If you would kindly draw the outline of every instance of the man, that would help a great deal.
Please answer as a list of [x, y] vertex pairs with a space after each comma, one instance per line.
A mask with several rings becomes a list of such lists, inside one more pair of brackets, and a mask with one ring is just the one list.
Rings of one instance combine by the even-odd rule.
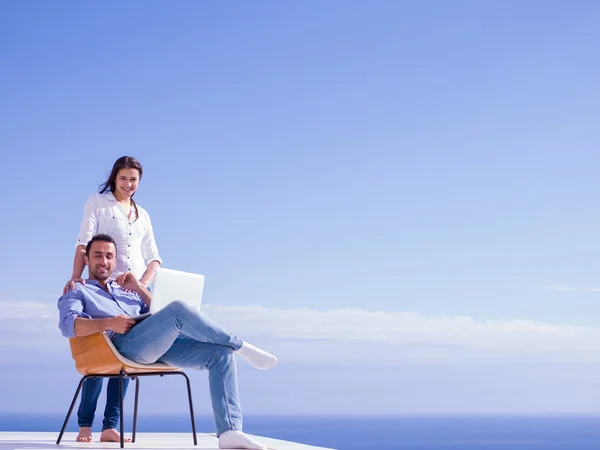
[[208, 370], [211, 399], [220, 448], [267, 449], [242, 432], [242, 415], [239, 397], [234, 352], [245, 359], [256, 368], [268, 371], [278, 361], [274, 356], [251, 345], [225, 330], [196, 309], [180, 301], [175, 301], [136, 325], [132, 317], [148, 312], [153, 295], [130, 273], [125, 273], [114, 280], [110, 279], [116, 260], [116, 244], [109, 235], [100, 234], [93, 237], [86, 246], [85, 261], [90, 275], [85, 285], [77, 283], [75, 289], [58, 299], [59, 327], [63, 335], [70, 338], [107, 331], [119, 352], [129, 359], [145, 364], [160, 362], [179, 367]]

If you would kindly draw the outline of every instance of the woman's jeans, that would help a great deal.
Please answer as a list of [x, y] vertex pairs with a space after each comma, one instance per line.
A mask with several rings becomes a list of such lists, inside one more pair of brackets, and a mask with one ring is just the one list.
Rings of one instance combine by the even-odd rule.
[[[78, 423], [79, 427], [92, 427], [98, 400], [102, 389], [103, 378], [89, 378], [83, 384], [81, 400], [78, 410]], [[119, 394], [119, 380], [115, 378], [111, 378], [108, 382], [106, 407], [105, 408], [102, 430], [109, 429], [118, 429], [120, 415]], [[124, 396], [130, 380], [126, 378], [123, 381], [123, 394]]]
[[140, 363], [147, 364], [158, 362], [164, 363], [177, 367], [209, 371], [209, 383], [212, 405], [218, 436], [227, 430], [242, 430], [242, 414], [238, 390], [236, 366], [233, 351], [241, 349], [243, 342], [238, 337], [228, 332], [212, 321], [197, 309], [181, 301], [174, 301], [135, 326], [125, 334], [117, 334], [112, 338], [115, 346], [123, 356]]

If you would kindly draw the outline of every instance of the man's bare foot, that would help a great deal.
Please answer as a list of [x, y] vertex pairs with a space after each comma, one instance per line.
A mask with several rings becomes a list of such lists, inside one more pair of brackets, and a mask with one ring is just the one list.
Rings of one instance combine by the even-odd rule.
[[79, 433], [76, 439], [77, 442], [92, 442], [93, 440], [92, 435], [92, 431], [91, 427], [80, 427]]
[[[102, 431], [100, 439], [101, 442], [120, 442], [120, 433], [115, 429], [106, 429]], [[131, 442], [131, 439], [125, 437], [124, 442]]]

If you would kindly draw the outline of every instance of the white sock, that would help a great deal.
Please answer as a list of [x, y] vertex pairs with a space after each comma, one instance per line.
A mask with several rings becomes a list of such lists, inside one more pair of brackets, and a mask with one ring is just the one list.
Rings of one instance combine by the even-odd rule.
[[250, 437], [241, 431], [237, 430], [230, 430], [220, 435], [219, 440], [219, 449], [240, 449], [263, 450], [267, 450], [267, 447], [261, 444]]
[[269, 353], [258, 348], [244, 341], [242, 346], [236, 353], [240, 356], [247, 360], [248, 363], [254, 367], [261, 370], [268, 370], [274, 367], [277, 362], [277, 358]]

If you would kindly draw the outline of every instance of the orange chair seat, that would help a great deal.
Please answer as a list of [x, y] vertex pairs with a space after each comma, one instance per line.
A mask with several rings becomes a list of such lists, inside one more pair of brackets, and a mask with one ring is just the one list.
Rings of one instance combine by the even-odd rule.
[[163, 363], [141, 364], [126, 358], [118, 352], [111, 340], [105, 331], [104, 332], [82, 337], [69, 338], [72, 356], [75, 361], [77, 371], [83, 375], [107, 375], [111, 374], [118, 375], [122, 369], [127, 374], [151, 372], [180, 371], [180, 368], [173, 367]]

